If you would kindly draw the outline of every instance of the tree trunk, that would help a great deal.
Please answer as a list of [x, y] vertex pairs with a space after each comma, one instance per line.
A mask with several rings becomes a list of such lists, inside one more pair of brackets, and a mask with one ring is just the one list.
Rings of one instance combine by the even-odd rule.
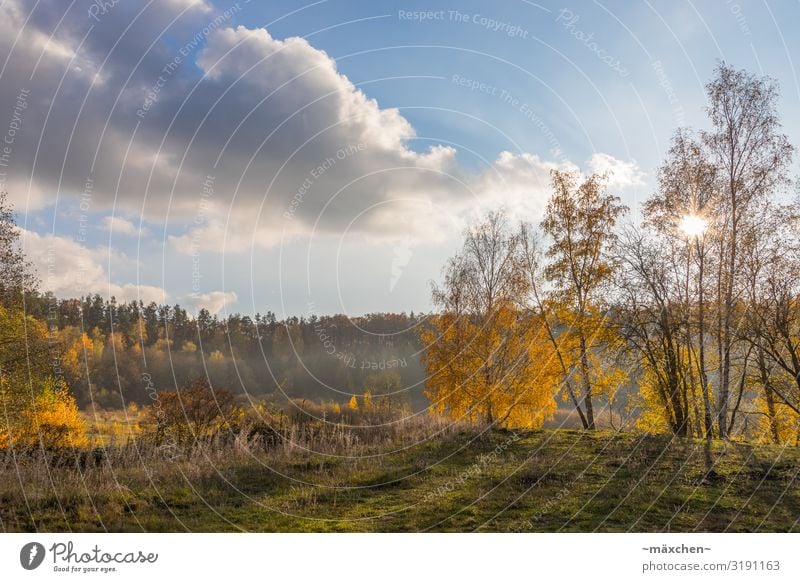
[[698, 362], [700, 379], [704, 410], [704, 420], [705, 436], [708, 440], [713, 438], [713, 422], [705, 360], [705, 310], [704, 287], [704, 257], [701, 253], [699, 258], [698, 293], [698, 320], [699, 318], [698, 337], [699, 347]]
[[719, 432], [720, 438], [728, 438], [728, 406], [730, 383], [732, 320], [734, 281], [736, 272], [736, 264], [738, 228], [738, 206], [736, 186], [731, 175], [730, 191], [731, 213], [731, 227], [728, 264], [728, 271], [726, 275], [722, 337], [722, 345], [723, 351], [720, 366], [720, 392], [718, 416]]
[[771, 389], [770, 384], [769, 376], [763, 351], [759, 349], [757, 358], [758, 366], [767, 407], [767, 415], [769, 420], [770, 432], [773, 441], [776, 445], [780, 443], [780, 438], [777, 421], [774, 395]]
[[589, 366], [587, 349], [585, 337], [581, 329], [580, 336], [580, 351], [581, 371], [584, 393], [584, 401], [586, 412], [587, 429], [591, 430], [595, 430], [595, 422], [593, 410], [592, 395], [592, 388], [589, 373]]
[[565, 380], [564, 382], [565, 386], [579, 416], [584, 429], [588, 429], [588, 423], [585, 415], [578, 400], [569, 378], [569, 372], [554, 333], [546, 316], [544, 308], [536, 294], [536, 299], [540, 314], [548, 335], [548, 337], [555, 350]]

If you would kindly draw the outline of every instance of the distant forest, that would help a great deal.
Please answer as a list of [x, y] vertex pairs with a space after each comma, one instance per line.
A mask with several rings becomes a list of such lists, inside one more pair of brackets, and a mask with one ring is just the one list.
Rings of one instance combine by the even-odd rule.
[[174, 389], [198, 378], [207, 378], [212, 387], [259, 398], [273, 397], [347, 403], [353, 394], [392, 394], [393, 400], [405, 401], [417, 409], [424, 406], [424, 375], [419, 356], [420, 344], [417, 331], [424, 315], [380, 313], [359, 317], [310, 315], [279, 320], [272, 311], [252, 317], [236, 313], [220, 318], [201, 308], [194, 317], [179, 305], [163, 305], [109, 301], [97, 295], [73, 299], [59, 299], [50, 294], [29, 293], [27, 297], [25, 311], [48, 326], [48, 343], [60, 354], [58, 368], [81, 406], [120, 407], [132, 403], [150, 403], [153, 392]]

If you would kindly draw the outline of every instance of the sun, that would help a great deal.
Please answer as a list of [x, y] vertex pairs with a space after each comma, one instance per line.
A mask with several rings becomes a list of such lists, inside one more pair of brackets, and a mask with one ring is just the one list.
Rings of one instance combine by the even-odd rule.
[[690, 238], [698, 237], [704, 234], [704, 233], [707, 228], [707, 222], [703, 217], [691, 214], [683, 216], [678, 227]]

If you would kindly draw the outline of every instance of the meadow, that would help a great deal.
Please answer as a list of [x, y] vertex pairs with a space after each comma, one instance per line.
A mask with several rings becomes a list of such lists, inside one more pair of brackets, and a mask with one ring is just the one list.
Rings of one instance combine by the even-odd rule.
[[[109, 412], [93, 424], [90, 431], [113, 430], [95, 448], [78, 451], [6, 450], [0, 460], [0, 526], [3, 531], [159, 532], [214, 531], [307, 532], [417, 532], [421, 531], [580, 532], [797, 531], [800, 512], [800, 451], [795, 447], [653, 435], [638, 431], [548, 429], [515, 431], [454, 424], [426, 415], [364, 427], [318, 422], [287, 422], [280, 431], [246, 430], [168, 446], [148, 438], [146, 429], [122, 442], [125, 420]], [[129, 413], [130, 422], [146, 422]]]

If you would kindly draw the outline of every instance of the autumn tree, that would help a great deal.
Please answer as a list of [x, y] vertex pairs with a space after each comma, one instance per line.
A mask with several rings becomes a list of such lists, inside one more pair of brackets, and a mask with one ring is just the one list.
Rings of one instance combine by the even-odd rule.
[[780, 224], [773, 224], [772, 234], [766, 244], [751, 247], [759, 254], [749, 256], [746, 272], [749, 278], [747, 324], [737, 333], [756, 350], [756, 362], [761, 389], [756, 402], [760, 409], [756, 412], [767, 417], [768, 432], [773, 442], [783, 442], [797, 439], [800, 435], [797, 430], [800, 425], [800, 246], [795, 233], [798, 225], [797, 214], [787, 211], [780, 214], [785, 221]]
[[690, 304], [685, 295], [684, 275], [679, 267], [681, 259], [676, 260], [668, 240], [648, 236], [643, 232], [630, 230], [624, 234], [618, 246], [620, 267], [616, 276], [619, 300], [617, 322], [621, 334], [641, 359], [638, 399], [642, 406], [643, 412], [638, 421], [640, 427], [658, 432], [668, 431], [680, 436], [686, 436], [700, 431], [700, 426], [707, 428], [705, 409], [700, 406], [697, 376], [694, 372], [693, 355], [694, 347], [689, 339], [686, 314]]
[[521, 300], [527, 293], [528, 282], [525, 275], [520, 233], [512, 230], [504, 214], [492, 213], [482, 222], [468, 229], [462, 250], [447, 263], [442, 286], [433, 286], [433, 300], [440, 310], [429, 321], [421, 336], [425, 349], [423, 357], [428, 374], [426, 392], [434, 410], [454, 417], [504, 426], [539, 426], [555, 408], [551, 382], [544, 378], [553, 359], [545, 339], [539, 319], [521, 308]]
[[587, 429], [595, 429], [593, 398], [598, 388], [607, 378], [595, 361], [609, 338], [603, 336], [609, 329], [603, 311], [602, 291], [612, 272], [610, 252], [616, 239], [615, 228], [618, 219], [626, 210], [619, 198], [605, 192], [605, 179], [595, 174], [584, 179], [578, 173], [554, 170], [552, 174], [553, 194], [548, 203], [542, 227], [551, 242], [545, 253], [548, 262], [543, 272], [552, 286], [551, 296], [561, 324], [564, 328], [562, 346], [575, 346], [561, 350], [562, 354], [575, 355], [567, 369], [575, 371], [581, 391], [578, 407]]
[[20, 232], [14, 220], [13, 207], [9, 202], [7, 193], [0, 190], [0, 303], [6, 307], [22, 308], [24, 297], [27, 293], [34, 291], [38, 282], [31, 265], [22, 252], [19, 238]]
[[75, 394], [81, 404], [86, 404], [92, 401], [92, 395], [90, 389], [90, 372], [101, 358], [103, 346], [95, 344], [87, 334], [74, 326], [68, 326], [59, 331], [58, 338], [62, 350], [61, 359], [61, 365], [65, 379]]
[[387, 415], [397, 412], [409, 412], [410, 408], [406, 389], [404, 389], [400, 375], [394, 370], [389, 370], [378, 373], [368, 375], [365, 381], [365, 385], [369, 387], [369, 392], [373, 400], [372, 405], [376, 411]]
[[219, 388], [213, 389], [204, 377], [193, 380], [176, 390], [158, 392], [157, 405], [152, 411], [153, 419], [158, 423], [159, 437], [163, 437], [167, 433], [172, 433], [179, 441], [194, 441], [213, 436], [225, 427], [235, 410], [234, 395], [228, 390]]
[[736, 301], [741, 285], [743, 246], [750, 230], [754, 228], [754, 219], [767, 204], [780, 186], [785, 183], [793, 149], [782, 131], [777, 112], [778, 86], [773, 80], [756, 76], [742, 70], [737, 70], [723, 63], [718, 66], [715, 77], [706, 87], [709, 104], [707, 111], [712, 129], [703, 133], [703, 141], [708, 149], [711, 161], [720, 173], [720, 201], [717, 220], [721, 230], [717, 279], [718, 289], [716, 323], [716, 339], [719, 364], [719, 385], [717, 407], [718, 436], [725, 438], [729, 435], [733, 359], [737, 340], [735, 331], [742, 315]]
[[[674, 394], [686, 407], [681, 415], [667, 404], [663, 412], [677, 423], [670, 427], [680, 434], [690, 428], [709, 438], [713, 437], [715, 412], [712, 400], [707, 353], [709, 319], [707, 312], [709, 293], [707, 287], [714, 288], [713, 281], [709, 282], [708, 272], [716, 260], [712, 250], [718, 242], [721, 229], [718, 210], [720, 202], [717, 185], [718, 171], [710, 161], [707, 149], [689, 130], [681, 129], [676, 132], [658, 175], [658, 190], [643, 203], [644, 227], [652, 243], [639, 239], [633, 233], [628, 238], [623, 259], [633, 277], [623, 277], [628, 304], [625, 312], [628, 333], [639, 342], [645, 341], [649, 375], [665, 394]], [[650, 329], [642, 319], [643, 314], [655, 308], [663, 310]], [[668, 374], [665, 366], [659, 374], [652, 367], [670, 360], [676, 365]], [[702, 427], [695, 421], [689, 422], [696, 408], [702, 409]], [[693, 397], [696, 392], [700, 392], [701, 404]], [[660, 353], [660, 358], [654, 359], [654, 351]], [[687, 425], [676, 422], [682, 418]]]
[[40, 390], [25, 409], [17, 430], [12, 432], [12, 438], [15, 445], [39, 446], [50, 449], [85, 447], [89, 444], [85, 424], [81, 416], [74, 398], [63, 379], [48, 377]]
[[57, 342], [51, 342], [48, 326], [25, 311], [25, 297], [35, 295], [37, 281], [30, 265], [20, 249], [19, 230], [14, 221], [13, 212], [5, 193], [0, 193], [0, 409], [3, 415], [0, 425], [0, 448], [12, 445], [37, 445], [46, 447], [81, 446], [86, 443], [83, 423], [78, 414], [74, 399], [64, 380], [61, 365], [61, 354]]

